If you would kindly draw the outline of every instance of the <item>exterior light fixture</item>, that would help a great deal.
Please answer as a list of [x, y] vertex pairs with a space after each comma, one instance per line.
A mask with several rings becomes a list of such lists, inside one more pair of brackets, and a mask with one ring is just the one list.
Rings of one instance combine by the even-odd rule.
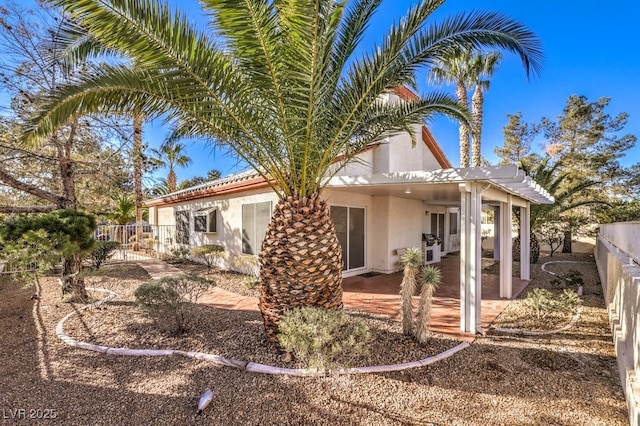
[[410, 188], [406, 188], [404, 192], [406, 194], [411, 194], [412, 192]]

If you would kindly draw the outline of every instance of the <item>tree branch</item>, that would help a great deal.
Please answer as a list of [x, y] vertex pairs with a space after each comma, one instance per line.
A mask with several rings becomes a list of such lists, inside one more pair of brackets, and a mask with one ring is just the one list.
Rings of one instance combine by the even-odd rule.
[[14, 213], [47, 213], [57, 209], [58, 207], [54, 205], [49, 205], [47, 206], [0, 206], [0, 213], [10, 214]]
[[57, 195], [30, 184], [22, 182], [12, 176], [5, 171], [0, 168], [0, 181], [11, 187], [20, 191], [25, 192], [42, 199], [49, 201], [58, 205], [62, 205], [64, 198]]

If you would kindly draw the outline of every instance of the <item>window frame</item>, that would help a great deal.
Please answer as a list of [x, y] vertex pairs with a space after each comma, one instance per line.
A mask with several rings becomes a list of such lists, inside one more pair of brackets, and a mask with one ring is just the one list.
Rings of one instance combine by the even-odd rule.
[[[194, 232], [201, 233], [217, 233], [217, 207], [208, 207], [194, 211]], [[205, 217], [204, 230], [200, 227], [201, 223], [199, 219], [204, 216]]]
[[[257, 221], [257, 217], [258, 205], [268, 205], [267, 211], [269, 212], [264, 225], [265, 232], [266, 231], [273, 215], [273, 202], [269, 200], [270, 201], [264, 201], [245, 203], [241, 204], [241, 231], [242, 235], [241, 248], [241, 253], [244, 255], [257, 255], [260, 250], [260, 244], [266, 235], [257, 236], [259, 228]], [[252, 218], [251, 230], [254, 235], [250, 235], [245, 231], [249, 228], [245, 222], [245, 210], [251, 207], [253, 212], [251, 212]], [[251, 243], [255, 243], [258, 247], [253, 247]], [[246, 246], [249, 246], [251, 251], [246, 250]], [[245, 240], [245, 233], [247, 234], [247, 238]]]

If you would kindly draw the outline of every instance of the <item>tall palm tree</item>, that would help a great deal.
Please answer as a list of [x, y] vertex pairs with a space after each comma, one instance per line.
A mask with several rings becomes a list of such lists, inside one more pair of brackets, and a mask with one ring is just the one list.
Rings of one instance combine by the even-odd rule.
[[[437, 84], [456, 84], [456, 97], [460, 108], [468, 110], [469, 106], [468, 93], [468, 89], [474, 82], [471, 50], [457, 50], [448, 53], [438, 60], [435, 65], [431, 67], [428, 78], [430, 82]], [[460, 167], [469, 167], [470, 133], [469, 126], [464, 122], [460, 122], [459, 129]]]
[[176, 127], [176, 135], [206, 138], [213, 143], [226, 145], [264, 177], [279, 196], [259, 256], [261, 267], [261, 295], [259, 304], [269, 339], [277, 341], [277, 324], [285, 309], [309, 304], [335, 310], [342, 307], [341, 251], [327, 204], [320, 195], [330, 176], [351, 162], [364, 148], [393, 132], [408, 131], [415, 141], [412, 125], [441, 112], [469, 123], [468, 114], [448, 95], [434, 92], [418, 99], [399, 103], [380, 103], [380, 96], [403, 84], [414, 85], [417, 69], [431, 65], [451, 51], [488, 47], [503, 48], [519, 55], [527, 72], [536, 73], [541, 67], [542, 55], [539, 40], [523, 25], [503, 15], [489, 12], [464, 14], [427, 26], [428, 19], [444, 0], [425, 0], [411, 6], [403, 19], [391, 27], [381, 43], [369, 53], [356, 54], [381, 0], [353, 0], [348, 3], [331, 0], [252, 0], [241, 1], [202, 0], [202, 6], [210, 20], [208, 31], [199, 31], [185, 15], [174, 13], [168, 5], [151, 0], [56, 0], [67, 12], [102, 43], [133, 58], [140, 67], [111, 65], [95, 69], [72, 86], [63, 87], [51, 94], [49, 104], [34, 119], [33, 128], [24, 138], [28, 140], [47, 134], [73, 116], [96, 111], [110, 113], [140, 107], [147, 116], [164, 114]]
[[502, 55], [498, 52], [489, 52], [487, 53], [480, 53], [476, 55], [472, 61], [472, 73], [475, 85], [474, 92], [472, 96], [472, 106], [471, 110], [472, 118], [471, 132], [472, 140], [472, 167], [479, 167], [481, 164], [481, 142], [483, 118], [484, 93], [490, 88], [490, 80], [499, 65]]
[[167, 188], [169, 193], [174, 192], [178, 189], [177, 180], [175, 169], [177, 166], [186, 167], [192, 163], [191, 158], [184, 154], [186, 149], [185, 145], [172, 138], [169, 138], [163, 142], [159, 149], [152, 149], [152, 152], [155, 157], [154, 159], [157, 165], [168, 169], [168, 174], [166, 180]]

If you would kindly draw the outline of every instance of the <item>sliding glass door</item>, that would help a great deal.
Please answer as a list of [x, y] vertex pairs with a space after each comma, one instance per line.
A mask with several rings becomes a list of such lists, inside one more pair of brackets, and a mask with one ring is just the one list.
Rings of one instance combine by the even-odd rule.
[[361, 208], [340, 206], [331, 206], [331, 216], [336, 228], [336, 232], [340, 243], [342, 247], [343, 271], [348, 271], [365, 267], [365, 209]]

